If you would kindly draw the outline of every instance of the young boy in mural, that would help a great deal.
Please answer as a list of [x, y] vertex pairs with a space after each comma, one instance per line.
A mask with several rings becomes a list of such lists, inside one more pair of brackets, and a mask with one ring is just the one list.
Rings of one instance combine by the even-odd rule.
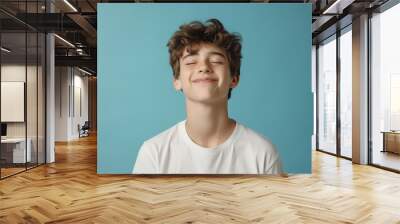
[[234, 33], [229, 33], [218, 19], [210, 19], [204, 24], [197, 21], [181, 25], [168, 42], [170, 62], [173, 72], [173, 86], [178, 91], [182, 91], [185, 97], [186, 110], [187, 118], [167, 130], [144, 142], [139, 152], [134, 168], [133, 173], [139, 174], [282, 174], [282, 167], [278, 153], [273, 144], [266, 138], [236, 121], [228, 116], [228, 101], [231, 96], [231, 92], [239, 83], [241, 59], [241, 37]]

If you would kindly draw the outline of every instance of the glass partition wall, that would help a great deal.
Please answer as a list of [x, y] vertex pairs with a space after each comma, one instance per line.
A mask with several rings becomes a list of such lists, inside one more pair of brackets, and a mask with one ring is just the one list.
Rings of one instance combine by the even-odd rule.
[[400, 4], [398, 4], [381, 13], [374, 14], [371, 19], [371, 79], [370, 118], [371, 122], [370, 129], [371, 146], [370, 153], [370, 162], [374, 165], [399, 172], [400, 170], [400, 65], [399, 61], [400, 55], [400, 34], [398, 24], [400, 20]]
[[[26, 55], [25, 40], [26, 36], [25, 32], [15, 33], [9, 33], [1, 32], [1, 44], [2, 48], [1, 57], [1, 108], [1, 123], [2, 129], [0, 149], [1, 151], [1, 178], [26, 170], [26, 160], [30, 155], [30, 151], [27, 152], [26, 135], [25, 103], [26, 83]], [[31, 162], [28, 158], [27, 162]]]
[[346, 158], [351, 160], [352, 154], [352, 94], [352, 39], [351, 24], [320, 43], [317, 48], [317, 124], [317, 149], [324, 152]]
[[[45, 163], [45, 60], [46, 56], [45, 49], [45, 34], [26, 24], [17, 20], [11, 15], [0, 11], [0, 44], [1, 48], [0, 65], [1, 96], [0, 101], [1, 140], [0, 149], [0, 177], [1, 179], [37, 166], [41, 164]], [[18, 7], [25, 12], [36, 13], [39, 8], [40, 1], [30, 2], [23, 2], [18, 2]]]
[[317, 50], [318, 76], [318, 84], [317, 82], [318, 90], [318, 120], [317, 149], [334, 154], [336, 154], [336, 125], [336, 81], [337, 77], [336, 70], [336, 36], [334, 35], [323, 42], [319, 45]]
[[[387, 2], [389, 3], [375, 10], [369, 18], [370, 29], [368, 34], [369, 44], [369, 101], [369, 119], [368, 123], [369, 133], [369, 143], [368, 164], [400, 173], [400, 65], [399, 61], [400, 55], [400, 34], [398, 26], [400, 19], [400, 3]], [[330, 37], [317, 45], [317, 119], [317, 149], [324, 152], [351, 159], [352, 155], [352, 80], [352, 36], [351, 25], [336, 33], [336, 37]]]
[[352, 158], [352, 38], [351, 25], [341, 31], [340, 42], [339, 56], [340, 72], [340, 109], [340, 156], [348, 158]]

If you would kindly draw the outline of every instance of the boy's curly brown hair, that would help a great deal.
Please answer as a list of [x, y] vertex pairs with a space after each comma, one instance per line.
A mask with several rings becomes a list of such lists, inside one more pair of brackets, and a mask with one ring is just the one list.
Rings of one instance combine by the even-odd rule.
[[[241, 57], [242, 59], [241, 50], [241, 42], [242, 40], [240, 35], [236, 33], [229, 33], [218, 19], [209, 19], [204, 24], [198, 21], [194, 21], [190, 23], [181, 25], [178, 31], [175, 32], [168, 42], [167, 46], [169, 51], [170, 57], [169, 61], [173, 71], [174, 78], [179, 79], [180, 64], [179, 60], [182, 56], [186, 46], [189, 52], [190, 52], [193, 45], [204, 43], [209, 43], [214, 44], [224, 50], [228, 58], [230, 71], [232, 76], [240, 76]], [[230, 97], [232, 88], [230, 89], [228, 95], [228, 100]]]

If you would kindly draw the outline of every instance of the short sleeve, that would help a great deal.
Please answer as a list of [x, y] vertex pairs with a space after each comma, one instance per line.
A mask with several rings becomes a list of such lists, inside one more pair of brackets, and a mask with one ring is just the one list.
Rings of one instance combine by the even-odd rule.
[[276, 157], [276, 158], [269, 167], [268, 165], [266, 171], [265, 169], [265, 174], [278, 175], [283, 173], [283, 169], [282, 164], [279, 158], [280, 157]]
[[158, 173], [157, 152], [156, 148], [145, 142], [144, 142], [141, 147], [138, 154], [134, 168], [132, 173], [135, 174], [156, 174]]
[[268, 153], [264, 156], [266, 156], [265, 160], [264, 169], [264, 174], [274, 175], [278, 175], [283, 173], [283, 166], [277, 149], [275, 145], [271, 143], [270, 143], [268, 149], [269, 147]]

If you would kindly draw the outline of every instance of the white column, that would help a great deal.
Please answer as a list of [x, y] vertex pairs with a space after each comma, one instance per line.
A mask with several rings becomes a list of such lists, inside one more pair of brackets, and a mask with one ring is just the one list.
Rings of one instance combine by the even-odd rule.
[[55, 161], [54, 137], [55, 131], [55, 71], [54, 73], [55, 62], [54, 47], [55, 49], [54, 38], [54, 34], [47, 34], [46, 40], [47, 50], [46, 54], [47, 60], [47, 75], [46, 79], [47, 89], [46, 95], [47, 99], [46, 118], [46, 128], [47, 132], [46, 141], [47, 145], [46, 152], [46, 163], [51, 163]]
[[[50, 163], [55, 162], [55, 147], [54, 143], [55, 127], [55, 49], [54, 34], [50, 33], [46, 35], [46, 63], [47, 61], [46, 70], [46, 163]], [[54, 7], [49, 0], [46, 5], [47, 9], [48, 8], [47, 12], [54, 12]]]

